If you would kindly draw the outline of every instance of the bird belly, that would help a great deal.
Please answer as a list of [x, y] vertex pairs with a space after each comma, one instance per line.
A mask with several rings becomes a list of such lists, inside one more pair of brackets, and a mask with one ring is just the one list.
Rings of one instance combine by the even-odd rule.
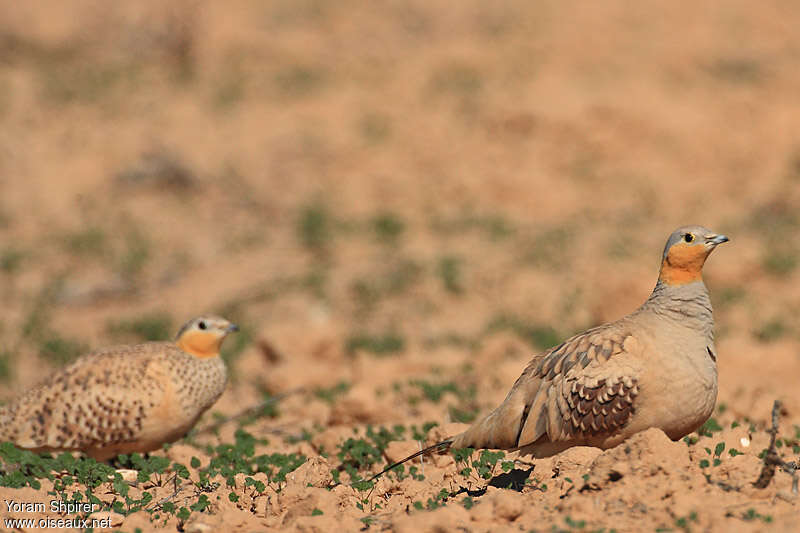
[[[647, 383], [661, 383], [660, 390], [647, 391], [650, 397], [647, 402], [642, 402], [643, 407], [637, 418], [645, 422], [644, 426], [636, 431], [659, 426], [672, 440], [677, 440], [699, 428], [712, 414], [717, 399], [717, 372], [704, 347], [701, 354], [698, 350], [692, 350], [695, 354], [673, 364], [660, 365], [657, 370], [662, 375], [656, 376]], [[658, 421], [658, 424], [646, 424], [649, 420]]]

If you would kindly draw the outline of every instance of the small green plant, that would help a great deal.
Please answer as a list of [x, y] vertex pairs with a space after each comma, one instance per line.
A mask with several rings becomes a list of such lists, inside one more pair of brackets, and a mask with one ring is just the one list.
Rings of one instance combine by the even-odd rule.
[[361, 481], [360, 470], [367, 470], [374, 464], [379, 463], [382, 459], [382, 450], [365, 439], [360, 439], [348, 438], [345, 442], [340, 445], [336, 455], [341, 462], [343, 468], [348, 474], [353, 482]]
[[777, 277], [782, 277], [790, 275], [798, 266], [800, 253], [796, 250], [790, 249], [775, 249], [771, 246], [770, 249], [764, 256], [762, 264], [766, 272]]
[[446, 235], [456, 235], [474, 231], [480, 232], [491, 241], [499, 241], [510, 236], [516, 231], [513, 223], [500, 214], [477, 214], [470, 212], [465, 212], [453, 217], [448, 217], [434, 216], [430, 223], [431, 229], [436, 232]]
[[22, 339], [29, 341], [36, 346], [40, 355], [56, 364], [60, 365], [70, 361], [88, 349], [84, 344], [74, 339], [65, 337], [50, 327], [50, 310], [61, 285], [60, 280], [56, 280], [42, 289], [36, 298], [23, 323], [21, 334]]
[[782, 320], [778, 318], [774, 318], [765, 322], [754, 331], [755, 338], [761, 342], [766, 343], [772, 342], [779, 339], [788, 333], [788, 328]]
[[717, 467], [722, 463], [720, 458], [725, 449], [726, 446], [724, 442], [719, 442], [715, 447], [713, 457], [714, 455], [713, 466]]
[[729, 307], [742, 301], [746, 298], [747, 294], [744, 288], [739, 286], [727, 286], [715, 291], [714, 299], [715, 303], [715, 307]]
[[353, 280], [350, 284], [350, 291], [359, 308], [359, 312], [367, 312], [373, 310], [380, 300], [384, 298], [396, 296], [403, 294], [411, 287], [420, 280], [423, 269], [417, 262], [409, 259], [399, 259], [390, 263], [385, 271], [371, 276]]
[[438, 403], [446, 393], [451, 393], [459, 398], [462, 395], [460, 386], [455, 382], [451, 381], [440, 383], [433, 383], [429, 381], [420, 379], [409, 380], [409, 384], [419, 388], [426, 399], [434, 403]]
[[749, 508], [741, 515], [742, 519], [746, 521], [750, 521], [759, 520], [765, 523], [770, 523], [774, 520], [771, 515], [763, 515], [759, 513], [753, 508]]
[[[349, 475], [352, 486], [358, 490], [366, 490], [372, 487], [374, 483], [362, 481], [362, 473], [370, 471], [372, 466], [383, 463], [383, 453], [391, 441], [405, 440], [408, 429], [401, 425], [396, 425], [391, 428], [380, 427], [376, 429], [369, 425], [362, 438], [349, 438], [339, 445], [336, 455], [341, 463], [340, 467], [332, 472], [334, 479], [338, 482], [340, 472], [344, 471]], [[426, 423], [423, 427], [424, 433], [419, 433], [413, 425], [411, 431], [413, 438], [422, 440], [435, 423]], [[406, 475], [402, 464], [391, 471], [399, 479], [404, 479]], [[410, 466], [408, 475], [420, 480], [423, 478], [417, 475], [415, 466]]]
[[493, 452], [489, 450], [482, 450], [477, 461], [472, 457], [475, 451], [473, 448], [451, 449], [451, 452], [457, 464], [465, 464], [458, 472], [464, 477], [468, 477], [475, 474], [480, 478], [486, 480], [491, 479], [495, 472], [498, 462], [501, 462], [501, 469], [505, 472], [510, 471], [513, 467], [513, 462], [501, 461], [505, 456], [505, 453], [501, 451]]
[[793, 452], [795, 455], [800, 454], [800, 426], [796, 425], [793, 426], [794, 432], [794, 436], [792, 439], [788, 439], [791, 443]]
[[439, 261], [437, 271], [439, 276], [446, 291], [455, 294], [460, 294], [464, 292], [462, 277], [462, 260], [452, 256], [444, 256]]
[[490, 333], [507, 330], [512, 332], [533, 347], [538, 350], [549, 348], [558, 344], [562, 339], [561, 335], [552, 327], [528, 323], [517, 316], [506, 314], [500, 314], [492, 319], [487, 325], [485, 329], [486, 334]]
[[470, 423], [474, 421], [477, 417], [478, 413], [476, 409], [463, 409], [456, 406], [450, 406], [448, 409], [449, 416], [454, 422], [465, 423]]
[[255, 445], [267, 442], [257, 439], [242, 429], [237, 429], [234, 436], [236, 441], [232, 444], [221, 444], [213, 449], [214, 454], [207, 467], [199, 471], [201, 483], [206, 482], [211, 478], [218, 475], [223, 477], [229, 486], [235, 486], [234, 476], [238, 473], [252, 475], [259, 472], [264, 473], [271, 482], [281, 483], [285, 482], [287, 474], [293, 471], [306, 461], [306, 457], [300, 454], [285, 454], [275, 453], [271, 454], [255, 455]]
[[376, 305], [381, 297], [381, 293], [377, 284], [364, 279], [358, 279], [351, 282], [350, 287], [350, 291], [354, 299], [357, 303], [360, 311], [371, 311]]
[[18, 272], [26, 255], [21, 251], [15, 248], [4, 248], [0, 253], [0, 271], [1, 271], [7, 274], [13, 274]]
[[63, 337], [56, 333], [50, 332], [47, 336], [43, 338], [39, 344], [39, 354], [44, 358], [59, 366], [67, 363], [73, 360], [80, 355], [88, 351], [88, 347], [84, 344], [76, 340]]
[[130, 339], [138, 341], [161, 341], [166, 340], [174, 336], [172, 317], [168, 313], [162, 312], [155, 312], [142, 315], [134, 318], [117, 320], [109, 322], [106, 329], [111, 336], [118, 339]]
[[413, 440], [422, 441], [427, 440], [427, 436], [431, 429], [439, 425], [437, 422], [432, 422], [428, 421], [430, 422], [425, 422], [422, 426], [421, 431], [417, 429], [416, 425], [411, 425], [411, 432]]
[[307, 249], [314, 251], [319, 251], [327, 245], [332, 238], [333, 234], [333, 222], [327, 207], [320, 203], [316, 203], [305, 206], [302, 210], [299, 217], [297, 230], [300, 241]]
[[397, 215], [390, 212], [383, 212], [376, 215], [370, 220], [370, 224], [376, 237], [379, 242], [389, 245], [396, 245], [405, 230], [405, 222]]
[[0, 350], [0, 382], [5, 382], [9, 380], [12, 375], [12, 366], [11, 362], [13, 358], [12, 352]]
[[124, 278], [130, 280], [135, 279], [141, 274], [151, 257], [151, 244], [148, 238], [139, 229], [129, 229], [124, 236], [123, 248], [120, 252], [116, 260], [116, 268]]
[[585, 520], [575, 520], [568, 516], [564, 519], [566, 525], [571, 529], [583, 529], [587, 526]]
[[762, 80], [764, 73], [763, 66], [755, 59], [740, 57], [722, 57], [711, 63], [707, 67], [707, 72], [713, 77], [728, 83], [747, 85], [756, 83]]
[[71, 253], [82, 256], [101, 256], [108, 252], [106, 234], [100, 227], [88, 227], [76, 232], [67, 234], [64, 238], [64, 247]]
[[449, 346], [470, 351], [473, 351], [479, 348], [480, 342], [477, 338], [465, 335], [455, 332], [445, 332], [439, 335], [426, 337], [423, 341], [424, 349], [433, 350], [445, 346]]
[[475, 96], [481, 89], [483, 85], [483, 80], [481, 74], [474, 66], [458, 62], [449, 62], [436, 69], [431, 78], [429, 84], [431, 91], [437, 94], [448, 94], [462, 98]]
[[327, 388], [318, 388], [313, 391], [314, 395], [329, 404], [334, 404], [338, 397], [347, 393], [351, 387], [350, 383], [343, 381], [341, 381], [334, 386]]
[[569, 251], [574, 242], [573, 236], [574, 232], [570, 227], [555, 227], [541, 231], [520, 248], [523, 262], [538, 268], [554, 271], [562, 268], [567, 263]]
[[715, 417], [710, 417], [697, 431], [698, 435], [712, 437], [715, 432], [724, 430]]
[[327, 72], [320, 67], [312, 65], [303, 65], [299, 64], [286, 66], [280, 69], [275, 76], [274, 81], [280, 96], [287, 98], [302, 98], [310, 95], [322, 88], [329, 77]]
[[387, 331], [379, 334], [371, 334], [363, 333], [351, 335], [345, 342], [345, 351], [349, 354], [354, 354], [359, 351], [365, 351], [377, 355], [388, 355], [403, 351], [405, 348], [405, 339], [397, 333], [393, 331]]
[[675, 520], [675, 526], [687, 532], [691, 531], [690, 523], [697, 523], [697, 513], [693, 511], [686, 517], [680, 517]]
[[[443, 382], [434, 382], [422, 379], [416, 379], [408, 381], [411, 387], [419, 390], [422, 396], [420, 397], [412, 393], [406, 398], [411, 406], [424, 399], [433, 403], [438, 403], [446, 396], [455, 398], [458, 403], [448, 406], [448, 411], [451, 419], [456, 422], [469, 423], [477, 417], [478, 411], [476, 400], [476, 387], [474, 383], [469, 383], [461, 385], [453, 381]], [[403, 390], [401, 384], [397, 383], [395, 388], [398, 392]]]
[[424, 505], [420, 500], [413, 503], [413, 507], [417, 510], [424, 510], [431, 511], [441, 507], [445, 506], [450, 496], [451, 496], [448, 490], [443, 488], [432, 497], [428, 498]]
[[700, 460], [698, 464], [703, 471], [704, 475], [709, 482], [711, 478], [710, 472], [705, 469], [707, 469], [716, 467], [720, 465], [722, 461], [722, 455], [726, 447], [724, 442], [720, 441], [715, 446], [713, 451], [707, 447], [703, 449], [709, 457], [708, 459], [705, 458]]

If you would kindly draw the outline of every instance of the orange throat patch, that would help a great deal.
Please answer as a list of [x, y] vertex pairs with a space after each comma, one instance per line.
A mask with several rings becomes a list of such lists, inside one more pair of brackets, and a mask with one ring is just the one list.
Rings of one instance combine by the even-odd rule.
[[207, 332], [191, 331], [182, 335], [175, 344], [183, 351], [200, 358], [218, 357], [222, 339], [219, 335]]
[[682, 243], [677, 243], [670, 248], [668, 253], [662, 263], [659, 278], [662, 282], [668, 285], [681, 285], [698, 281], [702, 279], [702, 268], [708, 256], [709, 252], [703, 245], [689, 245]]

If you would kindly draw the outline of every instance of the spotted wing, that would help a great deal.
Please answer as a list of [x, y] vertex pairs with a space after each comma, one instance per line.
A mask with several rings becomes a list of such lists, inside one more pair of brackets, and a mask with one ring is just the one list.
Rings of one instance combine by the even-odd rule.
[[638, 369], [627, 363], [626, 351], [638, 349], [635, 338], [626, 331], [606, 327], [592, 330], [570, 339], [532, 363], [532, 377], [540, 382], [535, 394], [528, 394], [527, 415], [520, 418], [519, 431], [516, 446], [523, 446], [533, 443], [543, 437], [550, 441], [580, 440], [605, 435], [612, 435], [626, 426], [635, 411], [635, 401], [639, 392]]
[[10, 425], [5, 429], [6, 437], [21, 447], [36, 449], [88, 449], [137, 440], [146, 427], [148, 416], [160, 403], [166, 381], [158, 356], [165, 347], [149, 344], [115, 350], [111, 349], [88, 355], [61, 370], [37, 388], [31, 390], [8, 407]]
[[639, 349], [637, 340], [621, 323], [614, 323], [589, 330], [573, 337], [533, 359], [515, 383], [504, 402], [496, 409], [455, 439], [453, 447], [480, 447], [506, 449], [522, 447], [541, 441], [580, 441], [603, 435], [611, 435], [623, 428], [634, 415], [639, 388], [638, 381], [639, 369], [631, 361], [630, 353]]

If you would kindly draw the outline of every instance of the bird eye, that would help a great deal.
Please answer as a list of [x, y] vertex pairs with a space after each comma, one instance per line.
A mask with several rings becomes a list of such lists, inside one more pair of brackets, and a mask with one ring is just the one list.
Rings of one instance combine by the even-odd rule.
[[204, 330], [208, 329], [207, 328], [207, 326], [205, 322], [204, 321], [200, 321], [198, 324], [199, 329]]
[[684, 239], [686, 243], [689, 243], [693, 242], [694, 239], [694, 235], [690, 233], [686, 233], [688, 234], [685, 234]]

